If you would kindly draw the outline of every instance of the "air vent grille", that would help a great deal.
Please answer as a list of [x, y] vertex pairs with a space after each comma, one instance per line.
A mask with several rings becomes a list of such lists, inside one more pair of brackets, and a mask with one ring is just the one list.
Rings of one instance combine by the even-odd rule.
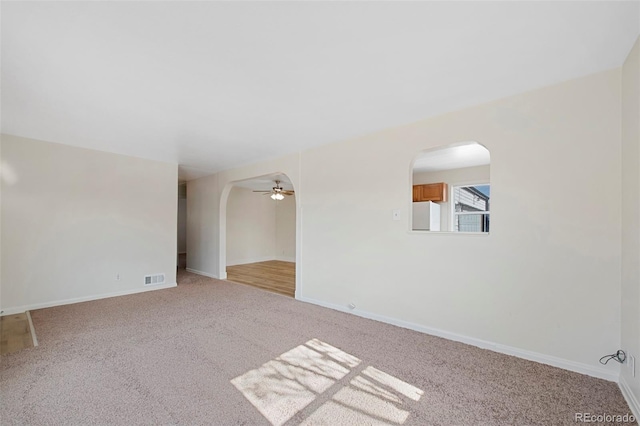
[[154, 285], [163, 284], [165, 281], [165, 274], [157, 274], [153, 275], [148, 275], [144, 277], [144, 284], [145, 286], [150, 285]]

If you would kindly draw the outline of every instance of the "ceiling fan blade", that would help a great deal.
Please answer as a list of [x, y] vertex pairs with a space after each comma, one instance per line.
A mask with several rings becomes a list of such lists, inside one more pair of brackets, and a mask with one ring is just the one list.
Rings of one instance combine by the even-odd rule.
[[296, 192], [292, 191], [284, 190], [282, 191], [280, 192], [286, 195], [292, 195]]
[[269, 190], [255, 190], [251, 192], [259, 192], [270, 193], [273, 191]]

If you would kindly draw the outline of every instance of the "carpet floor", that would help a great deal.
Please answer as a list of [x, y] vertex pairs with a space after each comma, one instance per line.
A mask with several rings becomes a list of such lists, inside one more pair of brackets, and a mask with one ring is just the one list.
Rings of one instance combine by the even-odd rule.
[[0, 359], [0, 422], [5, 425], [140, 425], [144, 424], [225, 425], [548, 425], [573, 424], [576, 412], [626, 414], [630, 412], [616, 384], [602, 380], [311, 305], [251, 287], [208, 278], [181, 271], [177, 288], [31, 311], [40, 346], [4, 356]]

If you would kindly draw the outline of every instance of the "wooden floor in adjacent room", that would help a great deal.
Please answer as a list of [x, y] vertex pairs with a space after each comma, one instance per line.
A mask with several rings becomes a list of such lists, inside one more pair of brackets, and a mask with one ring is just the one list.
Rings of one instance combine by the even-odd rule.
[[249, 285], [273, 292], [293, 297], [295, 293], [295, 263], [291, 262], [279, 261], [268, 261], [241, 265], [227, 266], [227, 280], [235, 282]]
[[26, 312], [21, 314], [8, 315], [0, 318], [0, 355], [2, 355], [18, 351], [22, 349], [33, 347], [33, 338], [31, 334], [31, 329]]

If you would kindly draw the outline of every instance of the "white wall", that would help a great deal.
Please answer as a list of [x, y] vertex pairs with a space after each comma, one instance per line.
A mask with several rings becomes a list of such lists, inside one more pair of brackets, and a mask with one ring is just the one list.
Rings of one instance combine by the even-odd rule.
[[[303, 153], [302, 166], [303, 252], [312, 251], [317, 255], [302, 257], [304, 297], [343, 306], [353, 301], [359, 309], [425, 326], [577, 362], [601, 370], [598, 358], [619, 348], [620, 210], [619, 206], [620, 134], [620, 70], [615, 70], [578, 79], [487, 104], [342, 143], [319, 147]], [[418, 151], [456, 142], [476, 140], [491, 151], [492, 234], [477, 236], [408, 233], [407, 213], [411, 200], [410, 163]], [[326, 187], [328, 173], [336, 183], [337, 191], [329, 192]], [[392, 209], [402, 209], [403, 221], [392, 221]], [[467, 278], [471, 274], [455, 274], [461, 267], [475, 271], [473, 282]], [[571, 206], [584, 206], [584, 200], [595, 200], [579, 212]]]
[[449, 194], [447, 202], [440, 202], [441, 210], [441, 225], [440, 229], [443, 231], [451, 231], [450, 225], [451, 219], [451, 202], [450, 204], [452, 186], [477, 183], [490, 183], [490, 165], [482, 166], [470, 167], [440, 171], [430, 172], [423, 172], [413, 173], [413, 185], [432, 183], [444, 182], [449, 185]]
[[234, 186], [230, 191], [227, 203], [227, 238], [226, 240], [227, 266], [273, 260], [281, 260], [295, 262], [295, 246], [296, 232], [295, 209], [295, 196], [286, 196], [283, 200], [275, 201], [269, 197], [245, 188]]
[[635, 414], [640, 416], [640, 345], [640, 172], [640, 39], [637, 40], [622, 69], [622, 238], [622, 279], [621, 346], [628, 354], [636, 357], [636, 377], [632, 376], [629, 365], [623, 365], [621, 371], [621, 384], [631, 405], [635, 408]]
[[2, 204], [1, 208], [2, 250], [1, 308], [7, 313], [23, 311], [32, 308], [157, 288], [144, 286], [144, 274], [165, 273], [167, 285], [175, 285], [176, 279], [177, 165], [107, 153], [6, 135], [2, 135], [1, 148], [3, 169], [10, 169], [14, 179], [2, 179]]
[[219, 245], [220, 240], [219, 225], [220, 218], [219, 214], [220, 196], [218, 186], [218, 174], [187, 182], [187, 270], [217, 278], [225, 278], [226, 275], [219, 275], [219, 260], [220, 256]]
[[261, 193], [255, 193], [250, 189], [239, 187], [233, 187], [229, 195], [227, 207], [227, 265], [234, 265], [258, 262], [275, 259], [276, 247], [276, 202], [269, 197]]
[[[220, 173], [205, 191], [212, 209], [200, 211], [215, 222], [218, 199], [222, 213], [231, 181], [278, 172], [287, 173], [295, 187], [297, 206], [297, 298], [344, 309], [353, 301], [356, 314], [367, 315], [441, 334], [611, 379], [618, 375], [617, 366], [601, 366], [597, 359], [620, 348], [620, 164], [620, 69], [581, 78], [397, 128]], [[492, 226], [491, 235], [423, 234], [409, 232], [408, 211], [411, 205], [411, 162], [420, 150], [473, 139], [491, 150]], [[226, 219], [221, 212], [219, 223], [212, 227], [220, 231], [220, 246], [224, 247]], [[189, 251], [189, 255], [204, 261], [211, 253]], [[202, 178], [189, 184], [201, 188], [209, 186]], [[393, 209], [401, 209], [401, 221], [392, 220]], [[461, 268], [473, 270], [474, 274], [455, 274]], [[210, 272], [223, 274], [212, 261]], [[585, 199], [594, 201], [578, 211], [573, 206], [585, 206]], [[218, 249], [221, 260], [227, 254]], [[208, 222], [206, 233], [212, 232]]]
[[291, 195], [286, 197], [282, 200], [275, 203], [276, 215], [276, 251], [275, 256], [277, 260], [295, 262], [296, 246], [296, 206], [295, 195]]

